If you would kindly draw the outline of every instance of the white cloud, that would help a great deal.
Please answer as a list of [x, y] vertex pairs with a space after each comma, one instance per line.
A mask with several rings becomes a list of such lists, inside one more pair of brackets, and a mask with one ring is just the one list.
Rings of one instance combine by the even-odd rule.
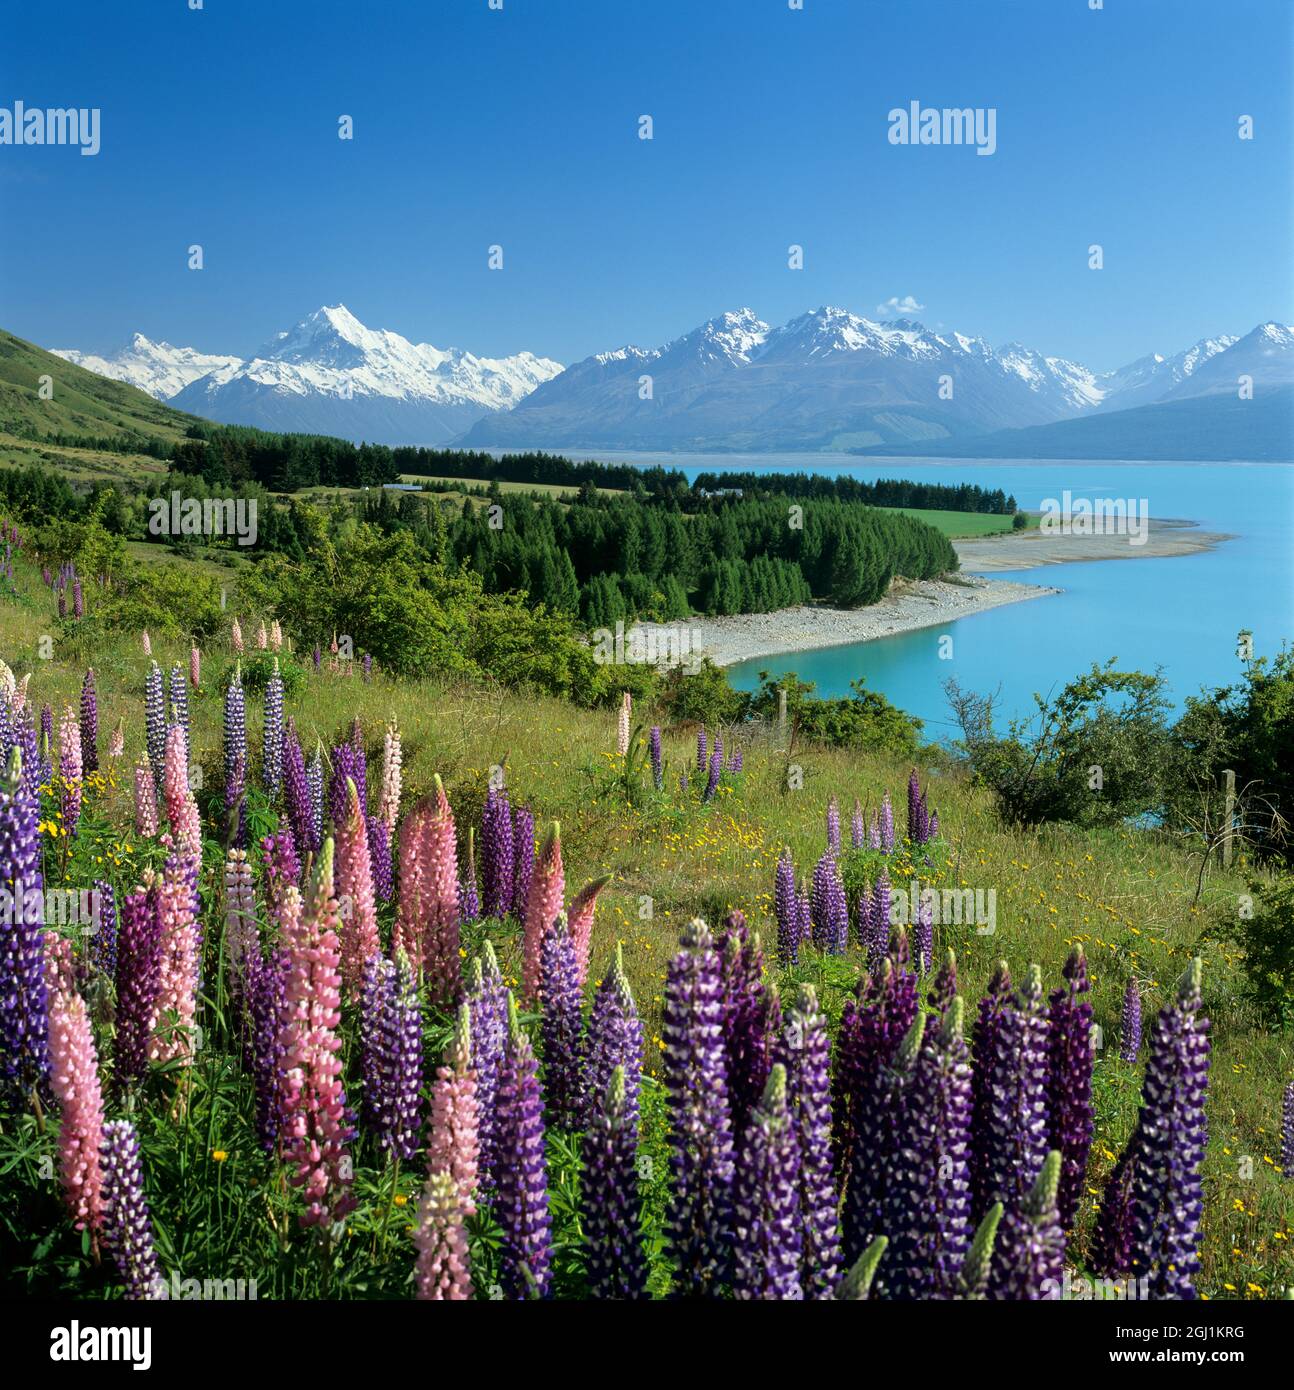
[[906, 317], [924, 309], [925, 305], [917, 302], [913, 296], [906, 295], [901, 297], [892, 296], [887, 300], [877, 306], [876, 312], [884, 317]]

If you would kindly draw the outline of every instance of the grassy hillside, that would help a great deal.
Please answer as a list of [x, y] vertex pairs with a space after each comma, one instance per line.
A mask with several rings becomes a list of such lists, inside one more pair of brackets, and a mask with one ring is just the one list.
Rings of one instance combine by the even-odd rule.
[[[776, 857], [789, 844], [800, 874], [808, 874], [824, 847], [824, 807], [837, 796], [846, 822], [855, 798], [873, 808], [887, 789], [901, 810], [907, 766], [886, 757], [783, 746], [775, 731], [759, 725], [724, 732], [744, 749], [744, 771], [727, 778], [712, 805], [678, 788], [680, 770], [695, 768], [693, 730], [667, 731], [665, 791], [627, 782], [615, 748], [614, 714], [583, 712], [553, 699], [438, 683], [396, 683], [377, 674], [371, 683], [324, 670], [287, 702], [306, 744], [340, 742], [357, 716], [363, 729], [373, 785], [386, 721], [396, 717], [404, 736], [406, 807], [442, 776], [461, 831], [479, 822], [490, 767], [503, 763], [514, 802], [527, 802], [540, 823], [561, 820], [568, 894], [602, 873], [614, 876], [598, 905], [591, 977], [600, 978], [618, 941], [646, 1021], [649, 1075], [660, 1074], [660, 1004], [679, 927], [697, 912], [713, 921], [732, 908], [744, 910], [770, 946], [775, 936], [771, 895]], [[999, 824], [987, 797], [944, 767], [925, 772], [947, 847], [934, 866], [916, 865], [921, 883], [996, 892], [996, 931], [984, 936], [965, 926], [936, 927], [936, 950], [956, 948], [967, 1005], [982, 993], [996, 959], [1005, 959], [1017, 979], [1035, 961], [1052, 989], [1070, 945], [1083, 942], [1091, 966], [1096, 1023], [1103, 1030], [1094, 1086], [1097, 1124], [1089, 1182], [1090, 1202], [1070, 1257], [1081, 1262], [1101, 1184], [1134, 1123], [1142, 1069], [1118, 1058], [1119, 1005], [1130, 974], [1142, 983], [1148, 1021], [1193, 953], [1204, 956], [1205, 1000], [1214, 1027], [1201, 1291], [1210, 1298], [1265, 1298], [1294, 1280], [1294, 1188], [1278, 1176], [1280, 1090], [1293, 1062], [1290, 1039], [1258, 1026], [1238, 1000], [1239, 960], [1209, 933], [1245, 889], [1246, 867], [1208, 877], [1200, 904], [1192, 906], [1197, 863], [1180, 845], [1146, 832], [1015, 831]], [[300, 1277], [274, 1255], [278, 1207], [258, 1195], [269, 1171], [247, 1127], [248, 1097], [239, 1069], [207, 1056], [191, 1126], [165, 1127], [151, 1143], [183, 1143], [181, 1188], [157, 1192], [153, 1209], [175, 1245], [176, 1265], [197, 1274], [232, 1241], [278, 1264], [263, 1271], [263, 1293], [301, 1293]], [[143, 751], [142, 684], [147, 662], [137, 639], [86, 635], [52, 616], [52, 596], [24, 565], [15, 600], [0, 602], [0, 654], [19, 675], [32, 670], [30, 699], [59, 709], [76, 702], [85, 665], [94, 664], [104, 734], [125, 718], [126, 756], [90, 794], [86, 814], [94, 823], [131, 824], [130, 768]], [[392, 1199], [413, 1202], [420, 1175], [403, 1173], [393, 1189], [380, 1173], [365, 1173], [357, 1188], [361, 1203], [338, 1274], [355, 1296], [402, 1293], [412, 1257], [408, 1227], [398, 1218], [388, 1229]], [[232, 659], [225, 643], [205, 654], [203, 688], [193, 699], [194, 760], [219, 779], [222, 676]], [[786, 993], [796, 980], [814, 980], [834, 1020], [863, 963], [854, 946], [843, 960], [815, 955], [794, 971], [770, 970]], [[135, 882], [144, 847], [128, 830], [114, 835], [100, 869], [123, 890]], [[511, 981], [520, 971], [520, 930], [512, 922], [487, 928]], [[573, 1239], [570, 1194], [557, 1194], [558, 1238]], [[259, 760], [261, 702], [248, 696], [248, 739]], [[647, 1144], [660, 1141], [658, 1095], [648, 1086]], [[156, 645], [162, 667], [187, 660], [189, 647]], [[53, 1248], [74, 1267], [77, 1239], [66, 1230]], [[899, 885], [912, 873], [912, 859], [900, 852], [891, 868]], [[38, 640], [55, 632], [54, 661], [38, 660]], [[208, 862], [210, 902], [218, 902], [218, 859]], [[788, 790], [788, 764], [803, 768], [803, 790]], [[208, 1152], [225, 1153], [216, 1176]]]
[[[179, 412], [132, 386], [102, 377], [6, 332], [0, 331], [0, 430], [10, 434], [43, 436], [59, 434], [105, 436], [125, 434], [174, 440], [181, 438], [195, 417]], [[39, 397], [40, 378], [47, 375], [53, 379], [52, 397], [46, 400]]]

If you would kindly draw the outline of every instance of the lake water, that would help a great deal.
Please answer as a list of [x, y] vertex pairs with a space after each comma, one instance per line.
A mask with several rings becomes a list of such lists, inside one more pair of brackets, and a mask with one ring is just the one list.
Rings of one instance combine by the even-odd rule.
[[[1076, 462], [841, 461], [840, 455], [614, 455], [603, 452], [577, 456], [674, 466], [689, 475], [717, 470], [846, 472], [859, 478], [904, 477], [933, 482], [968, 481], [1014, 494], [1021, 509], [1034, 510], [1067, 488], [1076, 497], [1145, 498], [1151, 517], [1186, 519], [1235, 537], [1211, 551], [1182, 557], [1125, 559], [994, 572], [990, 577], [1063, 588], [1062, 594], [982, 612], [945, 625], [864, 643], [768, 657], [729, 668], [730, 679], [741, 689], [755, 688], [760, 671], [797, 674], [827, 696], [848, 695], [850, 681], [860, 677], [898, 706], [924, 720], [928, 738], [948, 737], [953, 731], [942, 683], [951, 675], [966, 689], [1000, 691], [1003, 716], [1032, 712], [1032, 693], [1054, 691], [1094, 663], [1117, 657], [1121, 667], [1149, 671], [1162, 666], [1175, 707], [1201, 687], [1231, 683], [1240, 673], [1235, 637], [1242, 628], [1252, 629], [1256, 656], [1271, 655], [1294, 637], [1294, 466], [1275, 464], [1207, 464]], [[946, 633], [953, 637], [953, 658], [940, 660], [939, 637]]]

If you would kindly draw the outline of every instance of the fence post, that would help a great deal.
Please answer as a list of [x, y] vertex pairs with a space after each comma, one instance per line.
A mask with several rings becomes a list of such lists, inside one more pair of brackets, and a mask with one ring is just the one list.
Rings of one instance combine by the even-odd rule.
[[1232, 859], [1235, 806], [1235, 771], [1225, 769], [1223, 773], [1225, 791], [1224, 812], [1224, 825], [1225, 829], [1222, 850], [1223, 868], [1230, 867]]
[[787, 695], [784, 687], [778, 687], [778, 730], [780, 739], [784, 740], [786, 735], [787, 715]]

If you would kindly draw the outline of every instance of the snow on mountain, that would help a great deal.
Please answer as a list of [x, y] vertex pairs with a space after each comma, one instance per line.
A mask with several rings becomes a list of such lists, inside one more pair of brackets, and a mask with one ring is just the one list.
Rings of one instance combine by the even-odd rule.
[[192, 382], [215, 370], [238, 367], [240, 360], [236, 357], [202, 353], [192, 348], [174, 346], [165, 342], [155, 342], [136, 332], [127, 344], [107, 357], [83, 353], [73, 349], [52, 349], [54, 354], [100, 375], [132, 385], [161, 400], [169, 400]]
[[1190, 347], [1170, 357], [1157, 353], [1148, 355], [1095, 379], [1102, 394], [1101, 404], [1108, 410], [1126, 409], [1160, 400], [1177, 390], [1182, 396], [1195, 393], [1184, 385], [1201, 366], [1228, 350], [1240, 340], [1227, 334], [1214, 338], [1202, 339]]
[[1228, 344], [1225, 348], [1199, 354], [1189, 374], [1171, 385], [1162, 398], [1168, 400], [1238, 391], [1242, 376], [1251, 379], [1255, 395], [1268, 387], [1294, 384], [1294, 327], [1269, 321], [1258, 326], [1242, 338], [1208, 340], [1209, 345], [1220, 342]]

